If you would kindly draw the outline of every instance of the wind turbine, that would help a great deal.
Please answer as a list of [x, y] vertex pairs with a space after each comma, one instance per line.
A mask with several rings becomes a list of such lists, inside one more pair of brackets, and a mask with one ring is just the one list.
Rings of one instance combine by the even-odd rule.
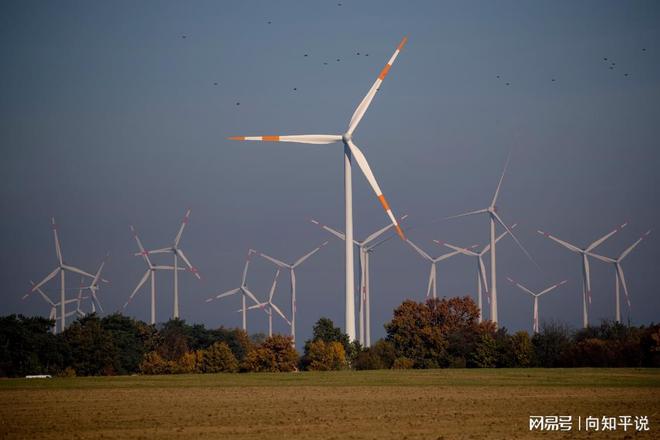
[[591, 293], [590, 270], [588, 256], [592, 256], [591, 252], [612, 236], [625, 227], [628, 223], [623, 223], [610, 232], [593, 242], [588, 246], [584, 248], [581, 248], [558, 238], [546, 232], [539, 230], [536, 232], [557, 243], [575, 253], [581, 256], [582, 272], [582, 288], [583, 310], [583, 327], [588, 328], [588, 310], [587, 301], [591, 304]]
[[330, 144], [342, 142], [344, 146], [344, 188], [345, 210], [345, 229], [346, 233], [345, 248], [345, 305], [346, 331], [351, 341], [356, 340], [355, 327], [354, 288], [353, 231], [352, 195], [352, 158], [354, 158], [365, 177], [376, 194], [383, 208], [386, 212], [400, 237], [404, 239], [404, 234], [380, 188], [372, 171], [363, 153], [352, 140], [353, 133], [362, 119], [395, 60], [407, 41], [407, 37], [404, 37], [370, 89], [353, 113], [346, 132], [341, 135], [325, 135], [321, 134], [282, 136], [244, 136], [230, 137], [229, 140], [248, 141], [262, 141], [289, 142], [311, 144]]
[[618, 258], [612, 258], [589, 252], [589, 255], [600, 260], [614, 265], [615, 275], [615, 290], [616, 312], [616, 322], [621, 322], [620, 303], [620, 286], [622, 284], [628, 306], [630, 310], [631, 304], [623, 270], [621, 263], [632, 250], [647, 237], [651, 234], [651, 230], [649, 230], [630, 246], [621, 253]]
[[410, 240], [406, 238], [406, 241], [421, 257], [430, 262], [430, 271], [426, 296], [427, 297], [437, 298], [437, 263], [445, 260], [460, 253], [460, 250], [456, 250], [436, 257], [432, 257], [426, 252], [416, 245]]
[[[371, 336], [370, 319], [370, 255], [380, 243], [374, 243], [374, 240], [393, 227], [393, 223], [386, 226], [374, 232], [361, 241], [354, 239], [353, 242], [358, 247], [359, 253], [360, 274], [359, 281], [360, 296], [359, 305], [359, 342], [366, 347], [370, 347]], [[346, 236], [341, 232], [328, 226], [322, 224], [314, 219], [310, 219], [310, 221], [343, 241]], [[406, 214], [399, 218], [399, 223], [409, 216]]]
[[182, 221], [182, 223], [179, 229], [172, 246], [164, 248], [149, 251], [150, 254], [163, 253], [171, 253], [173, 256], [174, 278], [174, 295], [173, 316], [174, 320], [179, 318], [179, 305], [178, 282], [178, 274], [179, 270], [178, 259], [181, 258], [192, 274], [199, 279], [201, 279], [200, 275], [197, 269], [193, 267], [188, 259], [179, 245], [183, 231], [189, 220], [191, 209], [188, 209]]
[[[52, 329], [53, 335], [56, 331], [56, 322], [58, 318], [57, 313], [57, 309], [60, 305], [60, 303], [54, 303], [43, 291], [40, 287], [36, 287], [36, 290], [44, 300], [44, 301], [50, 305], [49, 319], [54, 321]], [[74, 310], [65, 314], [65, 318], [72, 316], [78, 312], [78, 310]], [[65, 300], [65, 305], [79, 301], [76, 299]], [[31, 285], [34, 287], [36, 286], [34, 282], [30, 280]]]
[[89, 296], [91, 304], [92, 313], [96, 312], [97, 306], [101, 313], [104, 313], [103, 308], [99, 299], [98, 298], [97, 293], [100, 287], [99, 283], [101, 280], [101, 275], [109, 254], [106, 254], [106, 256], [100, 265], [92, 281], [89, 286], [84, 286], [84, 279], [85, 278], [81, 277], [81, 286], [79, 290], [77, 311], [83, 316], [85, 315], [80, 306], [83, 298], [82, 294], [84, 290], [89, 290], [90, 294]]
[[260, 303], [254, 295], [249, 289], [247, 285], [247, 274], [252, 254], [256, 253], [254, 249], [249, 249], [245, 263], [240, 287], [228, 291], [206, 299], [206, 302], [210, 302], [214, 300], [240, 293], [242, 297], [242, 327], [245, 332], [247, 332], [247, 322], [246, 313], [247, 309], [246, 304], [246, 297], [248, 297], [256, 304]]
[[[134, 255], [142, 256], [147, 265], [147, 269], [122, 308], [125, 309], [148, 279], [150, 277], [151, 287], [151, 309], [150, 322], [152, 325], [156, 323], [156, 294], [155, 277], [156, 271], [163, 270], [175, 270], [174, 266], [158, 265], [153, 265], [149, 257], [150, 252], [145, 249], [133, 225], [130, 225], [130, 229], [135, 239], [140, 251]], [[186, 270], [183, 268], [178, 268], [176, 270]]]
[[568, 280], [564, 280], [549, 287], [545, 289], [540, 292], [536, 293], [514, 280], [507, 276], [507, 280], [511, 283], [515, 285], [523, 291], [533, 296], [534, 297], [533, 318], [533, 332], [538, 334], [539, 330], [539, 319], [538, 304], [538, 300], [541, 295], [545, 294], [566, 283]]
[[[269, 320], [269, 329], [268, 336], [272, 337], [273, 332], [272, 331], [273, 326], [272, 325], [273, 310], [291, 327], [291, 322], [273, 301], [273, 297], [276, 289], [277, 282], [280, 272], [279, 268], [276, 272], [268, 297], [267, 301], [262, 302], [248, 307], [248, 310], [259, 308], [265, 311], [268, 316]], [[239, 312], [243, 312], [240, 309]]]
[[291, 318], [290, 322], [292, 340], [294, 345], [296, 340], [295, 337], [296, 296], [296, 282], [295, 269], [310, 257], [316, 253], [322, 248], [328, 244], [328, 240], [322, 243], [322, 244], [298, 259], [293, 263], [289, 264], [260, 252], [260, 256], [268, 260], [281, 269], [288, 269], [290, 274], [291, 298]]
[[49, 274], [32, 288], [30, 292], [23, 297], [24, 300], [30, 293], [34, 292], [53, 278], [59, 273], [60, 277], [60, 301], [57, 303], [60, 307], [60, 331], [64, 331], [66, 318], [66, 314], [65, 307], [66, 303], [65, 292], [65, 272], [70, 272], [85, 276], [93, 279], [95, 276], [78, 268], [65, 264], [62, 253], [56, 225], [54, 217], [52, 217], [51, 221], [54, 238], [56, 254], [57, 255], [58, 263], [57, 267]]
[[[477, 266], [476, 268], [479, 315], [478, 322], [481, 323], [483, 319], [483, 313], [482, 290], [485, 291], [489, 305], [491, 301], [488, 290], [488, 285], [486, 272], [483, 257], [490, 249], [490, 244], [486, 245], [481, 251], [477, 252], [466, 248], [462, 248], [439, 240], [433, 240], [436, 244], [445, 246], [451, 249], [458, 251], [464, 255], [468, 256], [475, 257]], [[509, 232], [505, 231], [498, 236], [495, 241], [496, 243]], [[510, 229], [513, 230], [517, 224], [513, 224]]]
[[496, 205], [503, 179], [507, 170], [511, 155], [510, 151], [491, 203], [487, 208], [476, 210], [445, 218], [450, 219], [481, 214], [487, 214], [490, 221], [490, 239], [491, 273], [491, 290], [490, 295], [491, 317], [492, 322], [497, 326], [498, 322], [497, 295], [496, 249], [496, 223], [498, 223], [509, 233], [516, 243], [529, 259], [538, 267], [538, 266], [527, 250], [523, 247], [521, 243], [502, 219], [498, 212], [498, 208]]

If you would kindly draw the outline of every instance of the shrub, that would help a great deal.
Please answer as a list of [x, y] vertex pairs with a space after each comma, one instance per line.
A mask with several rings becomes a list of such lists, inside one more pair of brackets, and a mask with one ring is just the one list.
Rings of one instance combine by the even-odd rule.
[[235, 372], [238, 371], [238, 361], [226, 342], [216, 342], [207, 349], [201, 352], [201, 371], [205, 373]]

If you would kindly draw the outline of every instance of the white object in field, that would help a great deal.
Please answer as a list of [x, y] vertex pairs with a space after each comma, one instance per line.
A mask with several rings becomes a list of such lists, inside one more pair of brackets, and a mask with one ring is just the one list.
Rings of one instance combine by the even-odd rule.
[[269, 261], [281, 269], [285, 269], [289, 270], [290, 277], [291, 307], [291, 313], [290, 326], [293, 345], [295, 346], [296, 336], [295, 318], [296, 316], [296, 282], [295, 269], [301, 265], [305, 261], [329, 243], [325, 240], [322, 244], [298, 259], [293, 263], [289, 264], [268, 255], [260, 252], [260, 256]]
[[191, 209], [188, 209], [183, 219], [172, 246], [148, 251], [149, 254], [166, 253], [171, 253], [173, 256], [174, 291], [173, 312], [173, 318], [178, 319], [180, 315], [179, 310], [178, 274], [180, 266], [179, 265], [179, 257], [187, 267], [187, 269], [183, 269], [192, 273], [196, 278], [201, 279], [199, 272], [190, 262], [183, 251], [179, 246], [183, 231], [189, 220]]
[[498, 212], [498, 208], [496, 205], [502, 183], [510, 161], [511, 151], [510, 151], [491, 203], [487, 208], [472, 211], [448, 217], [445, 219], [450, 219], [480, 214], [487, 214], [490, 221], [490, 244], [491, 272], [490, 309], [491, 321], [498, 325], [497, 287], [496, 254], [496, 223], [498, 223], [509, 233], [516, 243], [528, 258], [538, 267], [534, 260], [518, 239], [512, 232], [510, 227], [505, 224]]
[[[490, 244], [486, 245], [481, 251], [474, 251], [470, 249], [457, 246], [438, 240], [433, 240], [436, 244], [445, 246], [451, 249], [458, 251], [464, 255], [476, 258], [477, 292], [479, 312], [478, 322], [481, 323], [483, 320], [483, 308], [482, 291], [485, 292], [488, 303], [491, 303], [485, 266], [483, 259], [484, 255], [490, 250]], [[504, 231], [495, 240], [496, 243], [506, 235], [508, 234], [508, 231]], [[518, 224], [514, 224], [510, 228], [512, 231]], [[472, 247], [473, 249], [476, 245]]]
[[613, 230], [595, 241], [585, 248], [581, 248], [558, 238], [544, 231], [538, 230], [538, 233], [568, 249], [568, 250], [581, 256], [582, 280], [582, 301], [583, 305], [582, 309], [583, 327], [587, 328], [589, 324], [588, 311], [588, 302], [590, 305], [592, 297], [590, 275], [589, 256], [593, 256], [592, 251], [608, 239], [626, 226], [627, 222], [618, 226]]
[[230, 137], [231, 140], [254, 141], [292, 142], [310, 144], [329, 144], [342, 142], [344, 146], [344, 189], [345, 211], [345, 308], [345, 321], [346, 331], [351, 341], [356, 340], [355, 327], [354, 288], [353, 244], [352, 183], [352, 161], [353, 157], [378, 198], [381, 204], [401, 238], [405, 238], [403, 232], [395, 218], [389, 205], [383, 194], [363, 153], [352, 141], [352, 136], [354, 132], [395, 60], [407, 41], [407, 37], [404, 37], [370, 89], [353, 113], [346, 132], [341, 135], [328, 135], [322, 134], [279, 136], [242, 136]]
[[56, 253], [58, 264], [54, 270], [38, 283], [33, 285], [32, 289], [22, 298], [25, 299], [32, 293], [36, 291], [52, 279], [59, 274], [60, 276], [60, 302], [58, 303], [60, 306], [60, 314], [59, 318], [60, 322], [60, 331], [63, 331], [65, 327], [67, 314], [65, 308], [66, 303], [65, 286], [65, 272], [75, 273], [93, 279], [95, 276], [76, 267], [65, 264], [62, 253], [56, 223], [54, 217], [52, 217], [51, 222], [53, 233]]
[[621, 285], [623, 288], [629, 311], [631, 307], [631, 303], [627, 286], [622, 266], [621, 264], [623, 259], [627, 257], [634, 248], [650, 235], [651, 230], [649, 230], [639, 238], [630, 246], [621, 253], [618, 258], [612, 258], [590, 252], [588, 254], [593, 257], [602, 261], [613, 264], [615, 273], [615, 316], [616, 322], [621, 322], [620, 299], [620, 289]]
[[[369, 261], [370, 255], [380, 243], [374, 243], [374, 240], [395, 226], [391, 223], [386, 226], [374, 232], [362, 240], [353, 240], [354, 244], [358, 247], [360, 268], [359, 287], [358, 339], [361, 344], [366, 347], [371, 347], [370, 307], [370, 266]], [[320, 227], [333, 235], [343, 241], [345, 240], [345, 234], [335, 229], [321, 223], [313, 218], [309, 221]], [[399, 218], [399, 223], [409, 216], [406, 214]]]
[[534, 297], [533, 314], [533, 333], [539, 333], [539, 319], [538, 300], [540, 296], [545, 294], [568, 282], [564, 280], [549, 287], [537, 293], [532, 291], [518, 282], [507, 276], [507, 280], [519, 288], [523, 291], [533, 296]]
[[[133, 225], [130, 225], [130, 229], [135, 239], [139, 249], [139, 252], [134, 255], [138, 256], [142, 256], [147, 265], [147, 269], [142, 277], [125, 303], [122, 308], [125, 309], [140, 290], [142, 286], [146, 283], [147, 279], [150, 279], [151, 291], [150, 324], [156, 324], [156, 290], [155, 277], [156, 271], [163, 270], [175, 270], [174, 266], [158, 265], [153, 265], [149, 257], [150, 252], [145, 249]], [[186, 270], [182, 268], [177, 268], [177, 270]]]
[[26, 375], [25, 378], [28, 379], [48, 379], [52, 378], [52, 376], [47, 374], [43, 375]]
[[246, 305], [246, 298], [250, 298], [255, 304], [261, 304], [255, 296], [249, 289], [247, 285], [247, 275], [251, 257], [256, 251], [252, 249], [249, 249], [245, 263], [240, 287], [228, 291], [206, 299], [206, 302], [210, 302], [216, 299], [219, 299], [240, 293], [242, 297], [242, 305], [241, 309], [242, 313], [242, 329], [247, 333], [247, 318], [246, 313], [248, 309]]

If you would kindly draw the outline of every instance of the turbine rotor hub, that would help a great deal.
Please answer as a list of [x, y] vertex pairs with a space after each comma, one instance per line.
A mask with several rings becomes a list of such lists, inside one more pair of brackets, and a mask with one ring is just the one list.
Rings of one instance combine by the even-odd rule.
[[347, 132], [342, 135], [342, 141], [345, 143], [347, 143], [352, 140], [352, 134], [351, 134]]

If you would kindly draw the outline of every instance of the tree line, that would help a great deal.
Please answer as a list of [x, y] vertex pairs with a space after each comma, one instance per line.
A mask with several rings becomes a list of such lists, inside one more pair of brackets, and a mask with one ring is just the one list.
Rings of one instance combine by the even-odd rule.
[[177, 319], [156, 326], [119, 314], [100, 317], [94, 314], [78, 319], [60, 334], [51, 334], [53, 320], [15, 315], [0, 317], [0, 377], [20, 377], [31, 374], [74, 376], [240, 372], [287, 372], [305, 370], [444, 368], [563, 367], [660, 367], [660, 323], [637, 327], [606, 321], [597, 326], [576, 330], [557, 322], [544, 322], [539, 333], [532, 335], [523, 330], [510, 334], [505, 327], [497, 329], [491, 321], [478, 322], [479, 310], [471, 298], [465, 298], [430, 299], [423, 303], [407, 300], [395, 309], [391, 321], [385, 324], [386, 336], [367, 349], [352, 341], [329, 319], [323, 317], [314, 325], [312, 338], [305, 342], [302, 356], [295, 350], [290, 337], [283, 335], [268, 337], [262, 334], [249, 335], [242, 330], [225, 328], [209, 329]]

